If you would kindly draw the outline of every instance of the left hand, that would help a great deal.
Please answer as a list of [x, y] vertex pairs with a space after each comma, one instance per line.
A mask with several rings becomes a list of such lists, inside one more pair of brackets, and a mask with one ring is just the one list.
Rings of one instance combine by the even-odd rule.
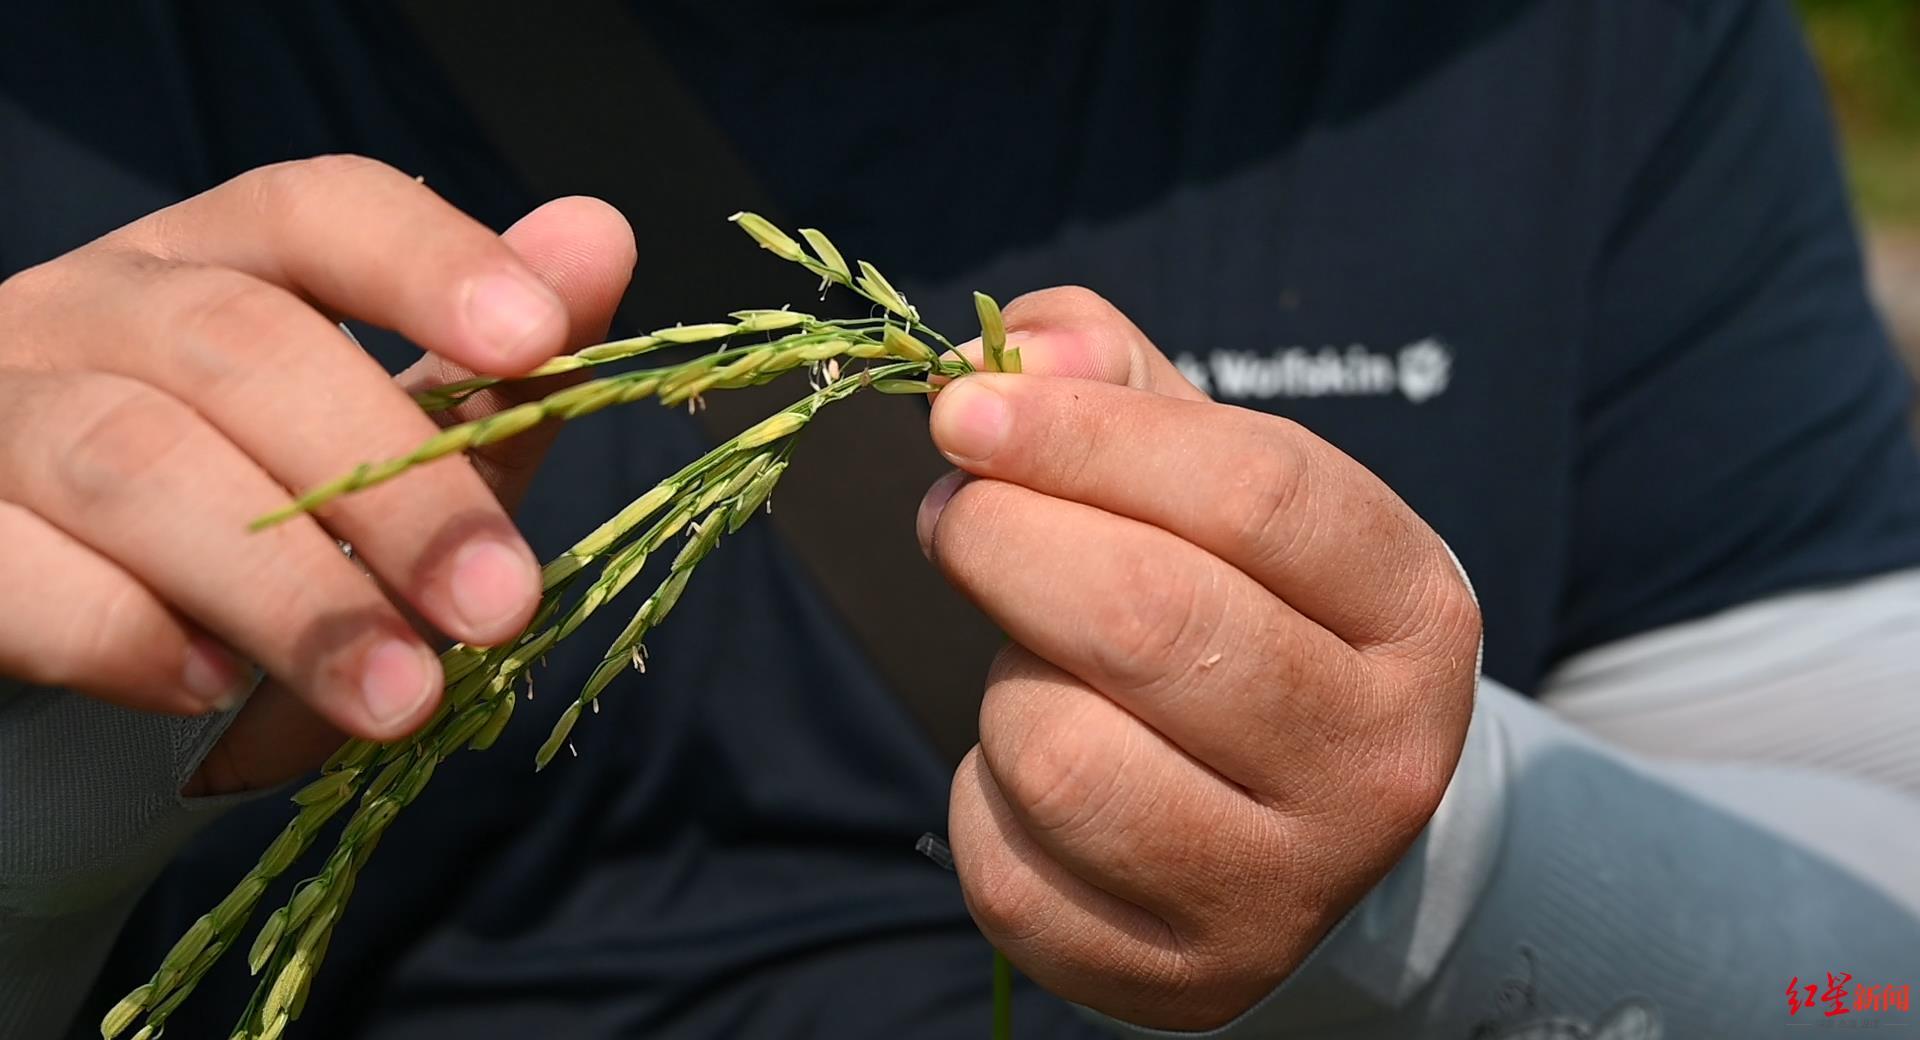
[[1029, 976], [1061, 996], [1142, 1026], [1197, 1030], [1223, 1024], [1270, 992], [1397, 861], [1437, 807], [1462, 749], [1475, 683], [1479, 612], [1440, 538], [1374, 475], [1307, 430], [1282, 418], [1209, 402], [1119, 312], [1086, 290], [1058, 289], [1021, 298], [1006, 313], [1028, 375], [966, 375], [936, 396], [931, 421], [935, 443], [963, 472], [936, 484], [921, 507], [920, 538], [931, 560], [1015, 640], [989, 674], [978, 744], [960, 765], [952, 788], [949, 831], [967, 904], [986, 936]]

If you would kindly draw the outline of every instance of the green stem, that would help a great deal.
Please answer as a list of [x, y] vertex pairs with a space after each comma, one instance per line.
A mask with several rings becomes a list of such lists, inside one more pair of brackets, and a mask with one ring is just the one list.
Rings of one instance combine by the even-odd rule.
[[[557, 356], [522, 376], [509, 378], [482, 376], [417, 391], [413, 399], [430, 413], [451, 409], [477, 393], [507, 383], [538, 379], [627, 360], [665, 349], [706, 341], [716, 342], [747, 334], [795, 328], [803, 330], [772, 340], [714, 351], [695, 360], [728, 360], [775, 343], [790, 346], [848, 336], [872, 341], [890, 323], [884, 319], [819, 319], [799, 311], [735, 311], [737, 322], [729, 327], [725, 323], [665, 328], [646, 335], [591, 345], [573, 353]], [[791, 316], [792, 324], [769, 329], [765, 315]], [[666, 366], [654, 372], [666, 372], [681, 366]], [[934, 338], [946, 341], [930, 330], [926, 330]], [[698, 338], [674, 334], [685, 331]]]
[[[538, 377], [640, 356], [671, 345], [708, 342], [716, 348], [691, 361], [580, 383], [480, 420], [448, 427], [406, 456], [366, 465], [308, 493], [289, 507], [254, 522], [258, 530], [442, 456], [510, 438], [548, 419], [566, 420], [652, 395], [666, 405], [691, 400], [703, 392], [753, 385], [820, 362], [878, 361], [842, 376], [696, 459], [577, 542], [543, 570], [543, 603], [525, 633], [501, 647], [448, 649], [444, 703], [419, 732], [387, 744], [350, 740], [323, 767], [322, 776], [294, 795], [296, 815], [240, 886], [184, 935], [153, 976], [106, 1015], [101, 1033], [114, 1037], [144, 1018], [136, 1040], [153, 1040], [210, 967], [234, 945], [266, 887], [309, 848], [321, 826], [349, 804], [357, 804], [324, 867], [267, 918], [248, 958], [264, 970], [235, 1035], [273, 1040], [302, 1012], [308, 988], [364, 864], [396, 816], [422, 792], [442, 760], [463, 748], [485, 750], [512, 716], [515, 681], [596, 609], [618, 596], [652, 552], [662, 550], [698, 513], [705, 516], [675, 559], [668, 577], [613, 648], [632, 655], [645, 631], [664, 618], [702, 557], [767, 501], [796, 437], [820, 407], [872, 386], [888, 392], [934, 392], [933, 378], [963, 375], [972, 366], [912, 338], [914, 332], [950, 349], [950, 341], [926, 325], [879, 271], [862, 260], [857, 279], [824, 234], [803, 232], [819, 259], [758, 217], [742, 213], [740, 224], [764, 246], [885, 308], [893, 316], [829, 322], [784, 310], [733, 312], [736, 322], [670, 327], [645, 336], [588, 347], [529, 374]], [[1011, 1036], [1011, 968], [995, 954], [995, 1037]], [[451, 404], [498, 381], [482, 377], [422, 393], [425, 403]], [[796, 330], [752, 346], [724, 345], [729, 336]], [[568, 709], [575, 719], [606, 681], [592, 681]], [[603, 562], [601, 575], [573, 599], [586, 568]], [[608, 680], [629, 658], [613, 652], [605, 662]], [[558, 726], [548, 743], [564, 742], [566, 729]]]

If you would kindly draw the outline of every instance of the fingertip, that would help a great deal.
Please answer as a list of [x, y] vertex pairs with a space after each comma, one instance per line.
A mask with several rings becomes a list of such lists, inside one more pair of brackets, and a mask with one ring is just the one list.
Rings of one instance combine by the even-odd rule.
[[623, 261], [626, 269], [631, 270], [637, 259], [637, 238], [631, 223], [619, 209], [607, 201], [592, 196], [576, 195], [556, 199], [535, 212], [545, 211], [556, 214], [556, 221], [574, 230], [579, 238], [594, 247], [597, 252], [611, 261]]
[[582, 346], [602, 335], [632, 278], [637, 260], [636, 234], [624, 214], [603, 200], [587, 196], [570, 196], [549, 201], [526, 215], [503, 234], [504, 242], [567, 303], [573, 324], [568, 337], [569, 346]]
[[189, 636], [184, 650], [181, 677], [182, 684], [203, 713], [228, 710], [235, 706], [252, 684], [252, 672], [233, 653], [217, 642], [203, 635]]
[[362, 737], [384, 741], [396, 739], [415, 730], [437, 706], [442, 684], [442, 671], [437, 656], [416, 640], [395, 636], [378, 641], [362, 654], [357, 674], [359, 703]]
[[455, 554], [448, 583], [450, 605], [459, 622], [450, 633], [475, 646], [490, 646], [512, 637], [524, 628], [538, 604], [540, 584], [539, 567], [522, 541], [497, 537], [480, 537], [470, 541]]
[[461, 291], [461, 313], [470, 357], [454, 358], [476, 371], [494, 375], [516, 375], [531, 369], [561, 349], [570, 330], [567, 309], [556, 291], [524, 269], [509, 269], [490, 271], [467, 279]]
[[630, 222], [619, 209], [603, 199], [586, 195], [572, 195], [555, 198], [538, 206], [509, 227], [503, 236], [518, 247], [518, 239], [548, 240], [559, 239], [583, 241], [598, 252], [632, 256], [637, 254], [636, 238]]

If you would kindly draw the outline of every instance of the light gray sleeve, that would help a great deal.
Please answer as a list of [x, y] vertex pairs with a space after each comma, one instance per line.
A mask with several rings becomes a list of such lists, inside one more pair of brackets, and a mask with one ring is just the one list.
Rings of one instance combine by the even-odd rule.
[[[1273, 995], [1229, 1025], [1206, 1035], [1160, 1032], [1107, 1021], [1122, 1036], [1233, 1039], [1471, 1037], [1481, 1040], [1642, 1040], [1803, 1035], [1827, 1005], [1790, 1015], [1787, 988], [1852, 975], [1844, 1005], [1854, 1007], [1854, 987], [1920, 982], [1920, 792], [1907, 784], [1920, 746], [1920, 571], [1782, 599], [1616, 645], [1574, 663], [1544, 702], [1577, 704], [1576, 717], [1606, 720], [1604, 743], [1543, 706], [1483, 682], [1463, 760], [1438, 814], [1407, 856]], [[1902, 1013], [1849, 1012], [1847, 1024], [1901, 1025]]]
[[135, 712], [63, 691], [24, 687], [0, 678], [0, 1034], [12, 1040], [37, 1040], [63, 1035], [135, 901], [183, 842], [228, 806], [249, 796], [185, 799], [177, 794], [231, 719], [231, 713], [183, 719]]

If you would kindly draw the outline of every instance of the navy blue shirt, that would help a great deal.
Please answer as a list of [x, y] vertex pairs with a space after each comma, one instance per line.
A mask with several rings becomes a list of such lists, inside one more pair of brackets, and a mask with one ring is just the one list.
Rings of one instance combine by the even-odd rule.
[[[1295, 417], [1375, 470], [1451, 542], [1486, 604], [1488, 672], [1524, 692], [1563, 655], [1789, 587], [1868, 574], [1920, 554], [1920, 484], [1904, 424], [1909, 385], [1868, 305], [1821, 90], [1784, 2], [1661, 0], [1410, 5], [1389, 0], [1311, 3], [916, 5], [882, 16], [862, 4], [761, 5], [749, 31], [708, 4], [647, 5], [686, 75], [792, 214], [882, 256], [932, 317], [964, 328], [968, 287], [1003, 295], [1070, 280], [1106, 294], [1219, 399]], [[792, 53], [888, 55], [855, 75], [829, 75]]]
[[[1216, 398], [1294, 417], [1376, 470], [1451, 542], [1473, 575], [1485, 605], [1489, 673], [1524, 691], [1568, 653], [1768, 594], [1920, 563], [1920, 465], [1904, 430], [1909, 387], [1868, 305], [1821, 94], [1785, 4], [1771, 0], [1482, 0], [1431, 6], [1366, 0], [1196, 4], [858, 3], [715, 5], [684, 1], [632, 9], [674, 78], [781, 213], [879, 261], [940, 327], [968, 328], [967, 295], [1079, 281], [1109, 296]], [[384, 844], [334, 942], [298, 1036], [978, 1037], [985, 1031], [986, 956], [949, 879], [912, 854], [913, 836], [943, 826], [945, 776], [939, 760], [773, 540], [751, 527], [713, 557], [653, 646], [653, 671], [622, 682], [575, 734], [581, 757], [533, 777], [523, 767], [565, 697], [539, 697], [492, 755], [456, 757]], [[0, 274], [50, 257], [170, 200], [266, 161], [343, 149], [387, 158], [498, 227], [534, 200], [399, 18], [374, 4], [246, 6], [148, 3], [16, 13], [0, 43]], [[544, 472], [521, 519], [539, 552], [550, 553], [698, 450], [699, 434], [676, 413], [642, 407], [594, 417]], [[285, 816], [271, 800], [237, 813], [190, 849], [139, 910], [101, 984], [102, 1005], [144, 977], [183, 925], [222, 894]], [[231, 963], [173, 1020], [180, 1035], [222, 1035], [252, 983]], [[564, 693], [582, 681], [619, 619], [607, 618], [554, 655], [539, 684]], [[1055, 1001], [1026, 992], [1022, 1034], [1061, 1036], [1088, 1030]], [[637, 304], [628, 320], [701, 319], [670, 298]], [[639, 133], [636, 126], [579, 125], [586, 141]], [[674, 140], [647, 142], [671, 169]]]

